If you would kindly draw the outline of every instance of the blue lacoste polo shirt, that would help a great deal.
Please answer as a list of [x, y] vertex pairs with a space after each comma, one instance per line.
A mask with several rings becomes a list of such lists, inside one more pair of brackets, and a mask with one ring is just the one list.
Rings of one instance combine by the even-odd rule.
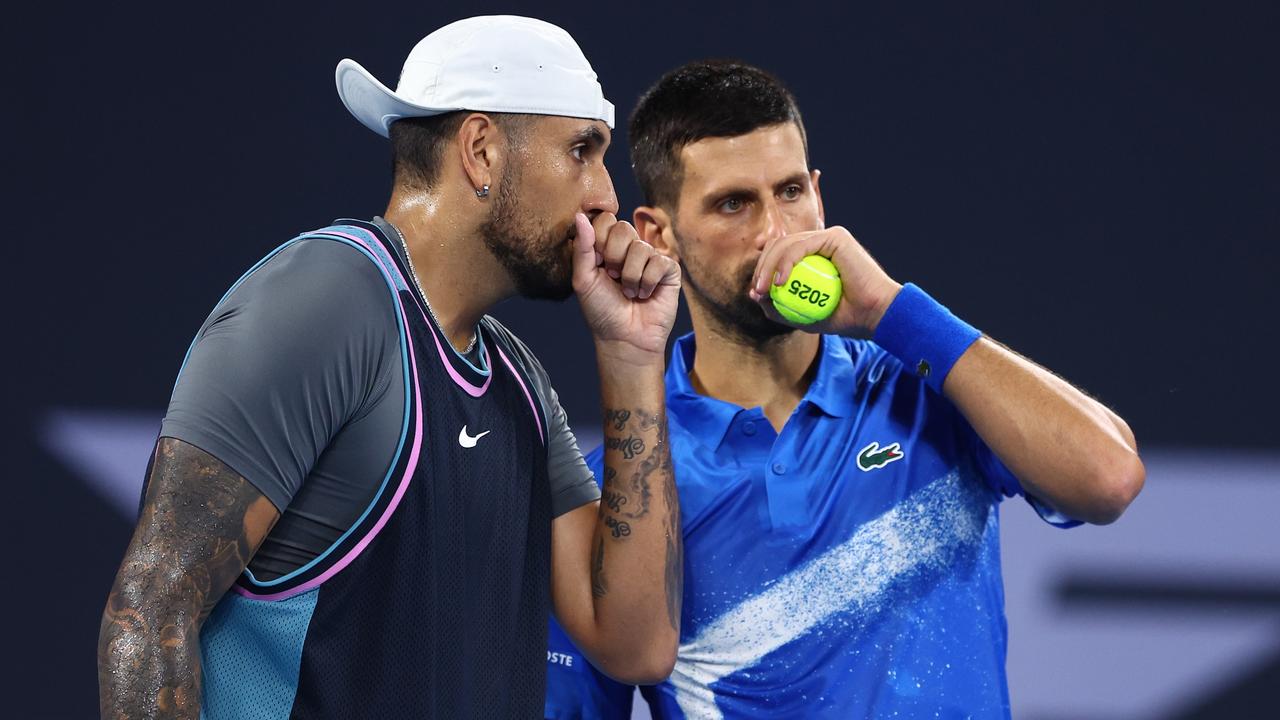
[[[680, 651], [675, 671], [666, 682], [644, 691], [657, 718], [849, 717], [1008, 718], [1010, 710], [1005, 671], [1007, 641], [999, 551], [998, 503], [1022, 492], [1020, 484], [986, 446], [955, 407], [873, 342], [823, 335], [815, 380], [779, 434], [759, 408], [744, 408], [696, 393], [688, 377], [696, 349], [693, 336], [678, 339], [666, 377], [669, 429], [681, 506], [686, 564]], [[553, 622], [551, 652], [563, 660], [548, 666], [547, 718], [628, 718], [631, 690], [595, 671]], [[1064, 527], [1078, 524], [1027, 498], [1047, 522]], [[597, 478], [601, 477], [602, 450], [587, 456]]]

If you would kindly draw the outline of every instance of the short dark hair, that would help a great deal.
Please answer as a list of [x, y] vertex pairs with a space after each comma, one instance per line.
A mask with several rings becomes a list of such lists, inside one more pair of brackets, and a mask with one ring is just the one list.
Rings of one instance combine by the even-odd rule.
[[629, 139], [633, 169], [647, 204], [674, 210], [683, 177], [680, 151], [687, 145], [707, 137], [735, 137], [769, 126], [793, 121], [799, 130], [808, 164], [807, 140], [800, 112], [793, 96], [775, 76], [757, 67], [734, 60], [707, 60], [689, 63], [670, 71], [642, 95], [629, 121]]
[[[470, 112], [463, 110], [431, 116], [399, 119], [391, 124], [389, 133], [391, 142], [393, 183], [425, 190], [432, 189], [438, 177], [442, 152]], [[487, 113], [509, 136], [517, 141], [523, 138], [533, 116], [509, 113]]]

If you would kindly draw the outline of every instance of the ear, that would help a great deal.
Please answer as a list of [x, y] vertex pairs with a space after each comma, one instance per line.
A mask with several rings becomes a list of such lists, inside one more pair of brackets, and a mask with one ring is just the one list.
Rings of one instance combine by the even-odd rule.
[[821, 227], [825, 229], [825, 213], [819, 184], [821, 171], [817, 169], [813, 169], [810, 174], [811, 176], [811, 183], [816, 200], [819, 220]]
[[492, 185], [493, 178], [500, 177], [499, 168], [503, 160], [500, 133], [494, 121], [487, 115], [480, 113], [472, 113], [463, 120], [457, 133], [458, 149], [463, 170], [474, 190], [480, 192], [484, 187]]
[[652, 246], [660, 253], [678, 262], [679, 258], [671, 216], [663, 208], [648, 206], [639, 206], [633, 213], [633, 224], [640, 238]]

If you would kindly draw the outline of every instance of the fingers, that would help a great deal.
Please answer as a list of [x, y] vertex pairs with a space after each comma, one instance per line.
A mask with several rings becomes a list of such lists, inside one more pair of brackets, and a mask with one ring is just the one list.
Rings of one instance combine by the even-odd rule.
[[775, 266], [774, 285], [783, 285], [796, 265], [800, 263], [804, 257], [817, 251], [819, 248], [810, 249], [809, 245], [813, 243], [796, 243], [787, 247], [779, 249]]
[[629, 244], [619, 278], [624, 295], [629, 298], [635, 298], [639, 296], [640, 283], [646, 266], [655, 253], [652, 247], [637, 238]]
[[755, 299], [760, 299], [769, 293], [770, 285], [783, 285], [793, 269], [806, 255], [818, 254], [828, 258], [833, 258], [838, 247], [840, 234], [848, 235], [842, 228], [834, 227], [829, 229], [799, 233], [778, 238], [766, 246], [756, 266], [749, 293]]
[[[596, 250], [600, 252], [603, 266], [610, 277], [616, 280], [620, 278], [628, 250], [633, 241], [638, 241], [638, 234], [630, 223], [617, 221], [616, 217], [603, 212], [596, 220], [597, 232]], [[607, 215], [609, 221], [601, 221]]]
[[576, 213], [575, 218], [576, 235], [573, 244], [573, 261], [572, 268], [575, 284], [580, 286], [583, 281], [588, 281], [592, 273], [599, 263], [598, 254], [595, 250], [596, 236], [595, 231], [584, 213]]
[[629, 248], [620, 279], [624, 295], [629, 298], [649, 299], [658, 287], [663, 284], [679, 287], [679, 267], [673, 260], [657, 252], [654, 248], [638, 238]]
[[778, 277], [776, 267], [779, 250], [792, 244], [810, 233], [800, 233], [795, 235], [790, 235], [777, 238], [766, 245], [760, 257], [757, 261], [750, 288], [751, 294], [755, 297], [768, 294], [770, 284], [775, 284], [786, 277]]
[[652, 246], [640, 239], [634, 227], [629, 222], [619, 221], [613, 216], [602, 213], [591, 225], [595, 234], [593, 246], [597, 261], [595, 267], [602, 267], [609, 276], [618, 282], [622, 294], [629, 299], [648, 299], [660, 284], [679, 285], [679, 269], [675, 262], [657, 252]]
[[677, 263], [664, 255], [655, 252], [648, 262], [645, 267], [638, 287], [640, 299], [648, 299], [659, 285], [669, 285], [679, 288], [679, 267]]

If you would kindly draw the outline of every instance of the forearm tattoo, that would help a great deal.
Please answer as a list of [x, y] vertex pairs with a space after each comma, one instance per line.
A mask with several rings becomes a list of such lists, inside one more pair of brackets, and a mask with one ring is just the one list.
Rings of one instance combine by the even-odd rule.
[[623, 542], [633, 534], [633, 524], [649, 516], [654, 490], [652, 483], [657, 482], [667, 509], [666, 517], [661, 519], [666, 540], [665, 579], [668, 615], [673, 628], [678, 630], [683, 580], [683, 557], [678, 498], [674, 482], [665, 415], [640, 409], [605, 408], [605, 444], [606, 451], [600, 516], [605, 531], [592, 556], [593, 591], [598, 598], [608, 591], [603, 575], [605, 546], [604, 537]]
[[156, 448], [140, 519], [107, 601], [100, 629], [98, 657], [101, 717], [106, 718], [199, 718], [201, 689], [198, 636], [201, 623], [243, 569], [279, 513], [259, 491], [220, 461], [195, 447], [171, 438], [161, 438]]
[[604, 558], [604, 541], [602, 537], [598, 542], [593, 554], [592, 561], [592, 586], [593, 596], [598, 597], [602, 597], [607, 594], [608, 588], [603, 566]]

